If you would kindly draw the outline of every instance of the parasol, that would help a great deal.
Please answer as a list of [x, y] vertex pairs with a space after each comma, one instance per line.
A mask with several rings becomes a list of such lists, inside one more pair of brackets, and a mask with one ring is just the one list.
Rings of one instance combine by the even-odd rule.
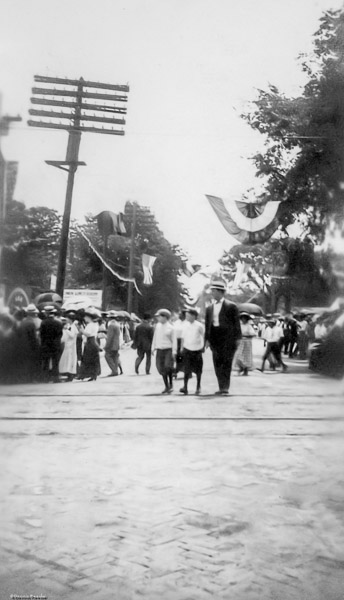
[[246, 312], [252, 315], [261, 316], [265, 313], [264, 312], [262, 308], [258, 305], [253, 303], [250, 303], [246, 302], [248, 303], [243, 303], [238, 305], [239, 312]]
[[53, 306], [54, 308], [61, 309], [62, 305], [62, 300], [61, 296], [54, 292], [47, 292], [39, 294], [36, 298], [35, 297], [34, 303], [37, 307], [39, 310], [43, 310], [45, 306]]

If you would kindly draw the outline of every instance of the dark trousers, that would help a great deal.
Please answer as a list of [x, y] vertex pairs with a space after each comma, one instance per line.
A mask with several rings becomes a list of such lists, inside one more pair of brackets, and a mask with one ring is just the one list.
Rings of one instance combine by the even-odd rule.
[[151, 362], [151, 350], [147, 350], [139, 349], [137, 351], [137, 355], [138, 355], [135, 361], [135, 369], [136, 373], [138, 373], [140, 364], [141, 364], [144, 359], [145, 355], [146, 357], [146, 361], [145, 370], [146, 374], [150, 374]]
[[[54, 381], [57, 381], [59, 377], [59, 362], [61, 354], [61, 349], [53, 349], [51, 350], [45, 350], [42, 354], [42, 376], [44, 381], [49, 381], [51, 375]], [[51, 374], [50, 372], [50, 359], [51, 361], [52, 365]]]
[[210, 333], [210, 346], [212, 351], [214, 368], [217, 379], [218, 380], [219, 390], [223, 392], [228, 392], [230, 385], [230, 381], [233, 359], [236, 351], [236, 347], [235, 343], [229, 343], [228, 336], [228, 329], [212, 326]]
[[282, 359], [281, 352], [281, 348], [279, 343], [277, 342], [268, 342], [267, 345], [265, 352], [262, 359], [262, 370], [264, 370], [265, 362], [267, 359], [270, 360], [270, 356], [272, 355], [276, 361], [277, 365], [281, 366], [285, 368], [286, 366]]
[[118, 375], [119, 359], [119, 350], [107, 350], [109, 351], [105, 351], [105, 358], [110, 368], [113, 375]]
[[228, 392], [230, 385], [230, 381], [232, 366], [233, 358], [235, 353], [235, 349], [228, 349], [224, 351], [222, 348], [217, 349], [213, 347], [212, 350], [214, 367], [219, 386], [219, 390], [222, 391]]

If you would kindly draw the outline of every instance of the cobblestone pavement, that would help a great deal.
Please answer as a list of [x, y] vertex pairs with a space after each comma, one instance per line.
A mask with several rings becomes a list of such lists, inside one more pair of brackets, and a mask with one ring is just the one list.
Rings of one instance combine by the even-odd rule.
[[[9, 599], [11, 595], [46, 595], [49, 599], [144, 600], [196, 600], [201, 599], [268, 600], [342, 600], [344, 587], [344, 481], [343, 462], [344, 438], [343, 383], [313, 375], [301, 361], [288, 361], [289, 373], [253, 371], [248, 378], [233, 376], [231, 397], [212, 396], [216, 388], [209, 352], [205, 354], [206, 364], [202, 397], [191, 395], [195, 381], [191, 381], [189, 397], [180, 396], [181, 378], [175, 384], [176, 391], [169, 397], [161, 396], [162, 382], [155, 370], [150, 376], [133, 374], [134, 351], [123, 351], [124, 376], [107, 379], [108, 370], [104, 364], [104, 376], [94, 382], [4, 387], [0, 389], [1, 472], [0, 521], [2, 536], [0, 571], [0, 599]], [[261, 342], [256, 340], [256, 355], [262, 355]]]

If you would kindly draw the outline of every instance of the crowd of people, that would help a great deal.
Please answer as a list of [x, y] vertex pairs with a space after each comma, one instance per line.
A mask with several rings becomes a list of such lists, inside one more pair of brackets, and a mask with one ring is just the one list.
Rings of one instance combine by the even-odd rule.
[[252, 339], [257, 336], [265, 341], [260, 371], [264, 373], [267, 363], [273, 371], [280, 367], [283, 373], [289, 369], [282, 358], [309, 360], [309, 369], [340, 378], [344, 375], [344, 310], [325, 314], [316, 317], [306, 314], [282, 316], [276, 315], [265, 318], [255, 318], [246, 311], [239, 312], [236, 304], [225, 298], [225, 285], [222, 280], [212, 281], [211, 287], [213, 302], [206, 308], [205, 323], [200, 322], [198, 308], [186, 306], [175, 321], [169, 309], [161, 309], [153, 316], [147, 313], [138, 324], [132, 322], [119, 311], [111, 310], [102, 313], [93, 307], [78, 311], [68, 310], [63, 312], [54, 306], [46, 306], [40, 311], [33, 303], [11, 315], [7, 312], [0, 312], [0, 384], [73, 381], [73, 379], [95, 381], [101, 373], [100, 353], [103, 352], [110, 371], [108, 377], [115, 377], [123, 374], [120, 352], [124, 345], [129, 345], [137, 351], [134, 368], [137, 375], [143, 362], [146, 375], [150, 374], [153, 355], [164, 385], [162, 394], [170, 394], [173, 389], [173, 382], [179, 372], [183, 372], [183, 384], [179, 391], [183, 394], [188, 394], [189, 382], [194, 373], [196, 379], [195, 390], [196, 395], [201, 394], [201, 382], [203, 367], [203, 353], [206, 347], [210, 347], [218, 386], [217, 395], [226, 395], [229, 391], [232, 367], [236, 368], [239, 375], [247, 376], [254, 368], [252, 346]]

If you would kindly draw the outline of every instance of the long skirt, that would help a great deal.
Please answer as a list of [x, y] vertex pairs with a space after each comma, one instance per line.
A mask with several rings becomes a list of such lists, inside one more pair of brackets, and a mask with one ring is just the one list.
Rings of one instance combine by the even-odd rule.
[[242, 369], [253, 369], [252, 346], [252, 338], [242, 338], [240, 341], [239, 346], [237, 350], [235, 362], [237, 368]]
[[99, 375], [101, 371], [100, 367], [99, 350], [100, 350], [98, 345], [96, 342], [95, 337], [91, 337], [87, 339], [84, 349], [81, 364], [79, 377], [84, 378], [88, 377], [91, 378], [95, 378]]

